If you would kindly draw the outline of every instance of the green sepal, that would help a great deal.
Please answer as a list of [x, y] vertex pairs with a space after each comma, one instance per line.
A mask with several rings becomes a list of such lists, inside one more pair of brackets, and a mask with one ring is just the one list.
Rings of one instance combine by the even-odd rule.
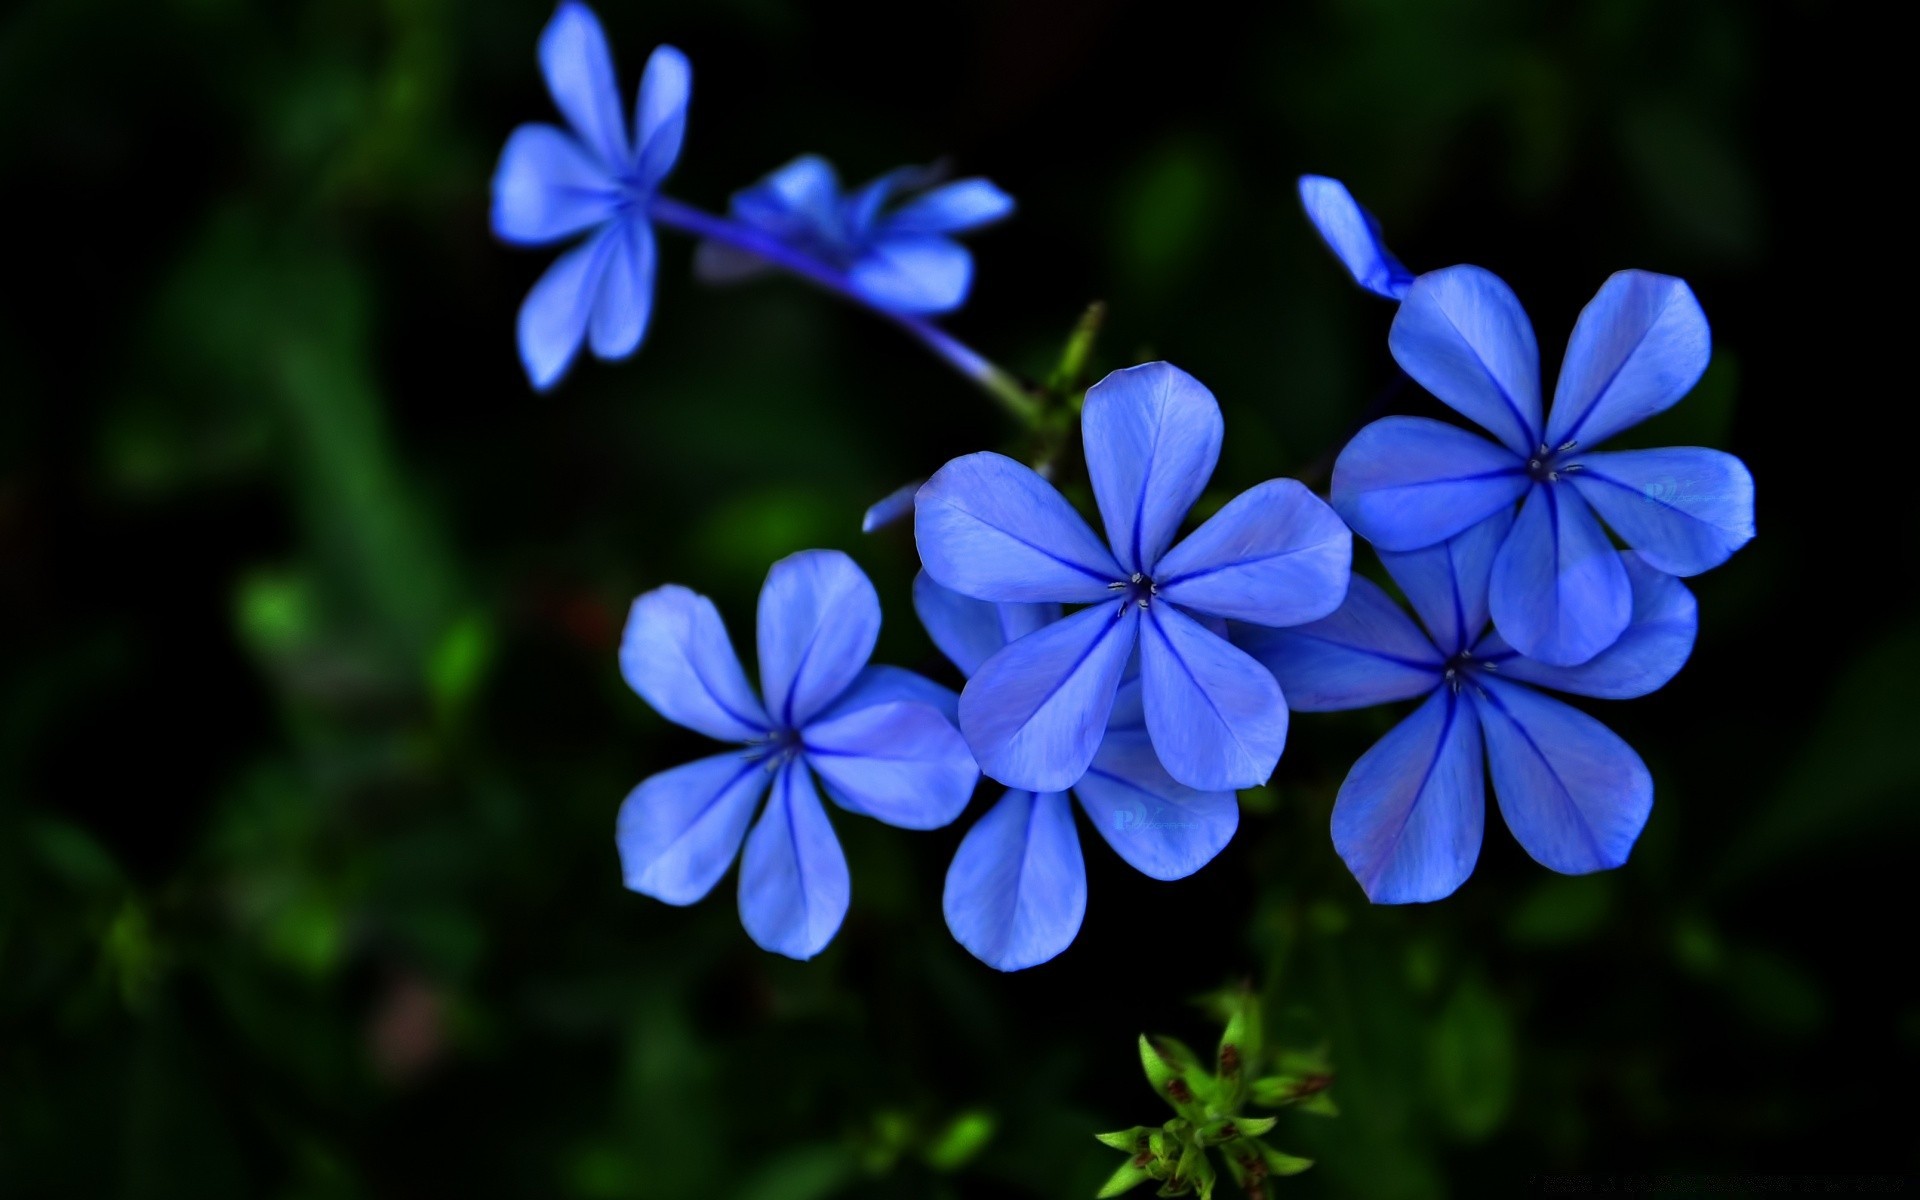
[[[1210, 1004], [1225, 1023], [1216, 1056], [1221, 1081], [1238, 1090], [1238, 1081], [1256, 1069], [1264, 1053], [1264, 1033], [1260, 999], [1250, 986], [1243, 984], [1236, 988], [1226, 989], [1209, 998]], [[1223, 1107], [1232, 1108], [1236, 1103], [1228, 1103]]]
[[1127, 1130], [1108, 1133], [1098, 1133], [1094, 1135], [1102, 1144], [1129, 1154], [1134, 1154], [1148, 1148], [1149, 1135], [1153, 1132], [1149, 1127], [1137, 1126]]
[[1199, 1136], [1202, 1143], [1209, 1146], [1219, 1145], [1240, 1138], [1256, 1138], [1270, 1131], [1278, 1121], [1276, 1117], [1258, 1118], [1237, 1118], [1215, 1121], [1201, 1128]]
[[1175, 1039], [1164, 1037], [1150, 1037], [1143, 1034], [1139, 1040], [1139, 1051], [1143, 1067], [1151, 1086], [1183, 1117], [1197, 1122], [1205, 1117], [1205, 1100], [1211, 1099], [1215, 1090], [1213, 1079], [1202, 1068], [1192, 1050]]
[[1256, 1140], [1253, 1144], [1258, 1147], [1269, 1172], [1274, 1175], [1290, 1176], [1303, 1172], [1313, 1165], [1313, 1160], [1285, 1153]]
[[1151, 1177], [1147, 1171], [1129, 1161], [1120, 1165], [1096, 1194], [1096, 1200], [1103, 1200], [1120, 1195], [1148, 1181]]

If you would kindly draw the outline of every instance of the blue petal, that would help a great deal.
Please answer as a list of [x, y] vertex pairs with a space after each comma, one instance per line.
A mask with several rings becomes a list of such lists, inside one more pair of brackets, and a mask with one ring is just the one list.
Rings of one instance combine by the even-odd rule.
[[1575, 875], [1623, 865], [1651, 811], [1652, 780], [1642, 760], [1625, 742], [1592, 717], [1523, 686], [1485, 679], [1472, 698], [1484, 731], [1493, 784], [1503, 816], [1518, 841], [1535, 860], [1556, 871]]
[[869, 661], [882, 622], [878, 598], [869, 580], [851, 558], [839, 551], [815, 550], [796, 553], [773, 564], [761, 591], [758, 608], [758, 646], [762, 691], [768, 710], [783, 728], [798, 729], [841, 695]]
[[1131, 866], [1154, 879], [1175, 880], [1191, 875], [1212, 860], [1230, 840], [1237, 828], [1239, 812], [1236, 795], [1230, 791], [1199, 791], [1181, 784], [1165, 772], [1148, 735], [1142, 732], [1112, 732], [1105, 739], [1088, 772], [1073, 789], [1102, 838]]
[[869, 507], [863, 515], [861, 529], [862, 533], [873, 533], [909, 515], [913, 511], [915, 498], [925, 480], [914, 480], [896, 489]]
[[832, 796], [844, 808], [904, 829], [934, 829], [952, 822], [965, 807], [980, 774], [964, 738], [942, 712], [924, 703], [897, 702], [868, 706], [810, 724], [803, 733], [804, 752]]
[[951, 722], [957, 722], [958, 694], [906, 668], [882, 664], [866, 666], [841, 695], [812, 720], [817, 723], [875, 705], [897, 702], [911, 702], [928, 705], [939, 711]]
[[1612, 275], [1583, 310], [1570, 337], [1557, 386], [1545, 441], [1555, 447], [1571, 442], [1591, 446], [1673, 405], [1693, 387], [1708, 366], [1712, 340], [1706, 318], [1688, 285], [1678, 278], [1630, 269]]
[[1298, 180], [1298, 192], [1303, 208], [1319, 235], [1361, 287], [1387, 299], [1398, 300], [1404, 297], [1414, 277], [1386, 247], [1375, 217], [1357, 202], [1342, 182], [1326, 177], [1306, 174]]
[[1172, 778], [1203, 791], [1259, 786], [1270, 776], [1284, 746], [1288, 720], [1286, 705], [1274, 676], [1248, 655], [1167, 603], [1155, 603], [1148, 609], [1141, 638], [1141, 673], [1146, 720], [1156, 752]]
[[1449, 896], [1470, 876], [1481, 848], [1484, 829], [1485, 793], [1480, 732], [1472, 705], [1451, 688], [1441, 688], [1372, 747], [1355, 764], [1340, 788], [1331, 823], [1334, 846], [1370, 900], [1382, 904], [1430, 902]]
[[739, 878], [739, 904], [743, 925], [753, 941], [764, 949], [800, 960], [813, 958], [834, 938], [849, 906], [850, 884], [847, 862], [812, 783], [803, 759], [788, 760], [776, 777], [770, 802], [747, 838]]
[[1441, 655], [1448, 658], [1472, 645], [1485, 630], [1489, 621], [1488, 594], [1493, 563], [1511, 528], [1514, 514], [1505, 508], [1440, 544], [1417, 551], [1380, 553], [1381, 561], [1419, 613]]
[[671, 171], [680, 153], [685, 133], [691, 86], [691, 66], [685, 55], [675, 47], [663, 44], [653, 51], [642, 76], [636, 103], [634, 144], [638, 152], [636, 174], [641, 186], [650, 190], [657, 187]]
[[1116, 732], [1146, 732], [1146, 723], [1143, 692], [1136, 653], [1123, 673], [1108, 720], [1107, 731], [1109, 736]]
[[906, 234], [887, 236], [870, 244], [848, 270], [848, 280], [854, 291], [877, 307], [901, 313], [918, 314], [945, 312], [963, 303], [971, 283], [973, 265], [970, 253], [960, 244], [941, 236]]
[[1449, 406], [1482, 426], [1516, 454], [1527, 455], [1539, 446], [1542, 426], [1538, 351], [1532, 326], [1509, 286], [1489, 272], [1475, 266], [1457, 266], [1419, 276], [1407, 291], [1390, 331], [1389, 348], [1406, 373]]
[[953, 937], [977, 958], [1001, 971], [1021, 970], [1052, 959], [1070, 946], [1082, 923], [1087, 898], [1084, 864], [1068, 797], [1063, 793], [1039, 794], [1012, 789], [967, 832], [949, 868], [944, 886], [943, 909]]
[[1443, 659], [1426, 637], [1377, 584], [1356, 575], [1341, 609], [1321, 621], [1288, 629], [1235, 626], [1233, 641], [1276, 676], [1288, 708], [1297, 711], [1333, 711], [1372, 706], [1422, 695], [1440, 684]]
[[972, 675], [988, 658], [1015, 640], [1061, 619], [1059, 604], [1001, 604], [969, 598], [940, 585], [922, 570], [913, 581], [913, 599], [915, 610], [936, 647], [966, 676]]
[[1685, 663], [1693, 648], [1698, 626], [1697, 604], [1691, 592], [1676, 578], [1647, 564], [1640, 556], [1628, 550], [1621, 556], [1633, 593], [1631, 622], [1618, 641], [1595, 657], [1575, 667], [1554, 667], [1515, 654], [1495, 632], [1473, 653], [1504, 676], [1561, 691], [1605, 699], [1626, 699], [1648, 694], [1666, 684]]
[[1136, 606], [1104, 603], [1083, 610], [1007, 646], [982, 665], [961, 693], [960, 726], [984, 773], [1009, 786], [1040, 792], [1064, 790], [1080, 778], [1093, 758], [1109, 716], [1120, 679], [1137, 640], [1139, 611]]
[[679, 585], [665, 585], [642, 595], [633, 602], [618, 655], [623, 676], [632, 688], [667, 720], [720, 740], [747, 741], [763, 736], [772, 726], [749, 685], [718, 612], [709, 599]]
[[945, 586], [975, 598], [1005, 602], [1095, 602], [1112, 598], [1108, 585], [1126, 576], [1084, 521], [1049, 483], [1025, 466], [997, 453], [982, 452], [951, 460], [922, 487], [916, 499], [915, 529], [918, 549], [928, 574]]
[[1566, 666], [1585, 662], [1618, 640], [1631, 616], [1631, 589], [1618, 555], [1580, 494], [1561, 484], [1545, 483], [1534, 486], [1494, 561], [1489, 601], [1492, 620], [1508, 643], [1523, 654], [1549, 664]]
[[1278, 479], [1262, 483], [1237, 496], [1160, 559], [1153, 572], [1160, 597], [1201, 613], [1271, 626], [1289, 626], [1316, 620], [1336, 610], [1344, 596], [1351, 573], [1352, 537], [1347, 526], [1332, 509], [1296, 480]]
[[1114, 371], [1087, 391], [1082, 412], [1082, 434], [1087, 468], [1111, 546], [1126, 572], [1150, 573], [1215, 470], [1223, 434], [1223, 420], [1213, 394], [1189, 374], [1163, 361]]
[[637, 351], [647, 327], [653, 298], [656, 261], [655, 233], [645, 221], [627, 220], [608, 228], [607, 263], [591, 314], [589, 333], [594, 354], [604, 360], [619, 360]]
[[616, 837], [626, 887], [674, 905], [689, 905], [706, 896], [731, 864], [770, 776], [763, 766], [736, 752], [703, 759], [650, 777], [629, 793], [618, 814]]
[[604, 169], [571, 135], [549, 124], [526, 124], [516, 129], [507, 141], [492, 180], [491, 226], [496, 236], [517, 244], [540, 245], [564, 239], [610, 220], [619, 198]]
[[1330, 501], [1354, 531], [1384, 550], [1415, 550], [1442, 541], [1520, 499], [1530, 484], [1524, 463], [1510, 452], [1480, 436], [1429, 418], [1393, 416], [1370, 423], [1345, 446], [1335, 463]]
[[568, 0], [560, 5], [542, 33], [538, 49], [540, 63], [554, 102], [586, 145], [609, 171], [619, 173], [629, 166], [631, 157], [610, 52], [598, 18], [583, 4]]
[[932, 189], [904, 205], [887, 219], [885, 226], [888, 233], [949, 234], [963, 232], [1008, 217], [1015, 208], [1013, 199], [984, 177], [957, 181]]
[[840, 220], [848, 238], [857, 244], [876, 238], [882, 233], [882, 211], [897, 194], [923, 186], [938, 174], [937, 167], [904, 166], [887, 172], [847, 194], [840, 207]]
[[735, 194], [731, 203], [733, 214], [746, 222], [771, 231], [789, 235], [801, 229], [824, 233], [834, 227], [838, 219], [840, 186], [836, 172], [829, 162], [816, 155], [803, 155], [775, 170], [751, 188]]
[[614, 235], [610, 227], [560, 256], [537, 281], [520, 308], [517, 321], [518, 344], [523, 364], [535, 388], [545, 391], [562, 379], [582, 344], [608, 262]]
[[1671, 574], [1689, 577], [1718, 565], [1754, 536], [1754, 490], [1752, 477], [1740, 459], [1716, 450], [1686, 447], [1588, 454], [1579, 459], [1581, 470], [1566, 476], [1607, 523], [1650, 564]]

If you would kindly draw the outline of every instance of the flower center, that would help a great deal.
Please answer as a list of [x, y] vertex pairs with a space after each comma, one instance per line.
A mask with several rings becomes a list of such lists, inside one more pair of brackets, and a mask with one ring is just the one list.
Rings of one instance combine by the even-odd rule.
[[1561, 477], [1583, 470], [1582, 464], [1567, 462], [1567, 456], [1578, 447], [1578, 442], [1570, 440], [1553, 449], [1543, 442], [1527, 461], [1527, 472], [1535, 482], [1558, 482]]
[[1108, 589], [1122, 594], [1120, 598], [1123, 604], [1137, 603], [1142, 610], [1148, 608], [1151, 600], [1157, 593], [1157, 587], [1152, 579], [1139, 572], [1134, 572], [1128, 580], [1108, 583]]
[[774, 730], [758, 741], [748, 744], [747, 759], [761, 764], [770, 772], [775, 771], [801, 752], [802, 744], [799, 732], [791, 729]]
[[1444, 664], [1442, 670], [1444, 683], [1456, 694], [1465, 686], [1475, 683], [1476, 676], [1481, 672], [1494, 670], [1494, 663], [1475, 659], [1471, 651], [1463, 650], [1457, 653]]

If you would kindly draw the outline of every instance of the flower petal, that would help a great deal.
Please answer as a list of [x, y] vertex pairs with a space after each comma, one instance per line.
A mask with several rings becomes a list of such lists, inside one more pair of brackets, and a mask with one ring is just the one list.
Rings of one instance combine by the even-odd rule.
[[1111, 546], [1126, 572], [1150, 573], [1209, 480], [1217, 463], [1224, 427], [1218, 405], [1211, 392], [1190, 375], [1163, 361], [1114, 371], [1087, 391], [1082, 412], [1082, 432], [1087, 468]]
[[1643, 761], [1624, 741], [1592, 717], [1525, 687], [1482, 678], [1482, 690], [1471, 695], [1484, 732], [1494, 789], [1504, 818], [1519, 842], [1536, 861], [1556, 871], [1575, 875], [1623, 865], [1650, 813], [1653, 783]]
[[1068, 797], [1063, 793], [1037, 794], [1011, 789], [965, 834], [946, 875], [942, 908], [954, 938], [978, 959], [1002, 971], [1021, 970], [1052, 959], [1069, 946], [1082, 925], [1087, 897], [1084, 863]]
[[918, 478], [899, 487], [869, 507], [862, 516], [861, 529], [862, 533], [872, 533], [886, 527], [911, 514], [918, 491], [925, 481]]
[[1155, 603], [1147, 610], [1141, 640], [1142, 681], [1146, 720], [1156, 752], [1171, 777], [1193, 788], [1215, 790], [1259, 786], [1270, 776], [1284, 746], [1289, 713], [1274, 676], [1244, 652], [1167, 603]]
[[804, 232], [825, 236], [838, 222], [840, 186], [837, 174], [829, 162], [817, 155], [802, 155], [775, 170], [758, 183], [734, 195], [731, 202], [732, 214], [746, 222], [788, 238]]
[[834, 550], [812, 550], [794, 554], [772, 565], [760, 595], [758, 609], [758, 646], [762, 691], [769, 712], [782, 727], [796, 730], [837, 699], [866, 665], [876, 642], [881, 622], [879, 602], [871, 582], [849, 556]]
[[1572, 665], [1587, 661], [1619, 639], [1631, 616], [1631, 589], [1618, 555], [1580, 494], [1561, 484], [1544, 483], [1534, 486], [1494, 561], [1489, 602], [1493, 622], [1511, 646], [1528, 656], [1553, 665]]
[[517, 339], [522, 362], [535, 388], [544, 391], [550, 389], [565, 375], [584, 340], [611, 249], [611, 230], [605, 230], [561, 255], [536, 282], [520, 308], [517, 320]]
[[637, 152], [636, 174], [642, 186], [650, 190], [658, 186], [671, 171], [680, 153], [684, 138], [691, 87], [691, 66], [685, 55], [672, 45], [660, 45], [653, 51], [643, 73], [637, 96], [633, 142]]
[[894, 312], [917, 314], [945, 312], [959, 306], [965, 299], [972, 280], [973, 266], [970, 252], [958, 243], [939, 235], [888, 235], [872, 242], [848, 269], [848, 281], [854, 291], [874, 305]]
[[772, 726], [749, 685], [718, 612], [710, 599], [679, 585], [665, 585], [641, 595], [632, 604], [618, 655], [623, 676], [631, 687], [667, 720], [720, 740], [747, 741], [764, 735]]
[[1574, 667], [1555, 667], [1515, 654], [1496, 631], [1475, 652], [1475, 657], [1488, 661], [1502, 676], [1573, 694], [1609, 699], [1635, 698], [1658, 689], [1676, 675], [1691, 653], [1698, 628], [1697, 602], [1687, 587], [1676, 578], [1647, 564], [1642, 557], [1628, 550], [1620, 555], [1632, 590], [1632, 615], [1627, 629], [1615, 643], [1587, 662]]
[[984, 773], [1010, 786], [1040, 792], [1065, 790], [1082, 776], [1099, 746], [1122, 673], [1137, 641], [1139, 610], [1133, 605], [1103, 603], [1074, 614], [1006, 647], [984, 663], [964, 688], [960, 703], [960, 726]]
[[1610, 276], [1582, 312], [1567, 345], [1545, 441], [1555, 447], [1571, 442], [1591, 446], [1673, 405], [1691, 389], [1705, 371], [1711, 355], [1711, 337], [1707, 319], [1687, 283], [1675, 277], [1629, 269]]
[[1386, 247], [1375, 217], [1357, 202], [1342, 182], [1324, 176], [1304, 175], [1298, 179], [1298, 194], [1309, 221], [1359, 286], [1384, 298], [1398, 300], [1404, 297], [1414, 277]]
[[953, 691], [908, 669], [884, 664], [869, 664], [834, 702], [812, 719], [818, 723], [871, 706], [896, 702], [912, 702], [931, 706], [940, 712], [951, 722], [957, 722], [958, 695]]
[[653, 297], [656, 263], [656, 247], [653, 229], [644, 221], [628, 220], [609, 227], [607, 263], [591, 313], [589, 333], [593, 353], [603, 360], [620, 360], [637, 351], [648, 325]]
[[965, 675], [970, 677], [986, 660], [1005, 646], [1060, 619], [1061, 611], [1059, 604], [1002, 604], [972, 599], [943, 586], [921, 570], [913, 580], [913, 601], [915, 610], [936, 647]]
[[569, 133], [548, 124], [524, 124], [512, 132], [504, 148], [492, 179], [491, 228], [500, 239], [523, 245], [539, 245], [561, 240], [608, 221], [614, 215], [618, 195], [604, 168]]
[[1007, 217], [1015, 210], [1014, 200], [1007, 194], [985, 178], [968, 178], [936, 187], [908, 202], [886, 219], [885, 228], [889, 234], [952, 234], [967, 231]]
[[813, 958], [832, 940], [843, 920], [850, 901], [850, 881], [846, 859], [816, 792], [803, 759], [790, 759], [776, 775], [771, 800], [746, 840], [739, 879], [739, 904], [743, 926], [756, 944], [769, 951], [802, 960]]
[[1046, 602], [1090, 603], [1112, 598], [1108, 585], [1126, 576], [1086, 523], [1051, 485], [1025, 465], [999, 454], [982, 452], [951, 460], [924, 485], [916, 498], [915, 529], [918, 549], [928, 574], [945, 586], [974, 598], [1004, 602]]
[[1441, 655], [1449, 658], [1472, 645], [1486, 629], [1489, 620], [1488, 595], [1493, 563], [1511, 528], [1514, 514], [1504, 508], [1444, 542], [1415, 552], [1380, 552], [1381, 561], [1419, 613]]
[[1394, 357], [1408, 375], [1449, 406], [1485, 428], [1514, 453], [1526, 456], [1540, 445], [1542, 422], [1538, 351], [1532, 326], [1512, 290], [1498, 277], [1479, 267], [1462, 265], [1422, 275], [1408, 288], [1390, 331], [1389, 346]]
[[1295, 711], [1336, 711], [1370, 706], [1420, 696], [1440, 685], [1443, 657], [1407, 615], [1376, 583], [1356, 575], [1344, 603], [1334, 614], [1319, 621], [1283, 630], [1241, 624], [1233, 629], [1233, 641], [1275, 676], [1288, 707]]
[[611, 56], [602, 28], [593, 11], [575, 0], [563, 0], [543, 31], [538, 46], [539, 59], [552, 99], [586, 146], [595, 153], [610, 172], [622, 172], [629, 166], [631, 157]]
[[1299, 481], [1278, 478], [1258, 485], [1234, 498], [1160, 559], [1154, 570], [1159, 597], [1198, 612], [1270, 626], [1297, 625], [1324, 617], [1339, 607], [1351, 575], [1352, 534], [1337, 514]]
[[622, 805], [617, 819], [616, 840], [626, 887], [671, 904], [688, 905], [706, 896], [731, 864], [770, 776], [763, 766], [736, 751], [704, 759], [651, 776], [632, 791]]
[[810, 724], [803, 733], [803, 747], [810, 764], [826, 785], [830, 796], [846, 809], [903, 829], [936, 829], [953, 821], [966, 806], [980, 773], [964, 739], [942, 712], [922, 702], [895, 702], [867, 706]]
[[1478, 435], [1427, 417], [1391, 416], [1367, 425], [1343, 448], [1333, 469], [1331, 503], [1354, 531], [1384, 550], [1415, 550], [1443, 541], [1520, 499], [1530, 484], [1524, 462], [1507, 450]]
[[1683, 447], [1588, 454], [1580, 457], [1581, 470], [1566, 476], [1614, 531], [1635, 548], [1650, 565], [1674, 575], [1690, 576], [1719, 565], [1754, 536], [1754, 490], [1752, 476], [1739, 458], [1713, 449]]
[[1104, 840], [1128, 863], [1153, 879], [1172, 880], [1188, 877], [1212, 860], [1228, 844], [1237, 828], [1239, 812], [1236, 795], [1230, 791], [1199, 791], [1181, 784], [1168, 775], [1145, 732], [1111, 732], [1104, 741], [1089, 770], [1073, 790]]
[[1480, 731], [1472, 705], [1450, 687], [1438, 689], [1421, 707], [1387, 733], [1358, 760], [1341, 786], [1330, 823], [1335, 847], [1371, 902], [1385, 904], [1429, 902], [1451, 895], [1471, 874], [1481, 848], [1484, 830], [1485, 792]]

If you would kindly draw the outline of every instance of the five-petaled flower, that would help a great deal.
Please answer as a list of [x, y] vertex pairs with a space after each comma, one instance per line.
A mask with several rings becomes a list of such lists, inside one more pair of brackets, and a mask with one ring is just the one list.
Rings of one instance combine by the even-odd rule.
[[[691, 905], [712, 890], [744, 841], [738, 904], [746, 931], [763, 948], [801, 960], [816, 955], [836, 934], [850, 901], [847, 863], [814, 787], [815, 774], [840, 808], [906, 829], [937, 829], [959, 816], [980, 772], [947, 714], [953, 693], [907, 670], [867, 665], [882, 619], [873, 585], [849, 557], [837, 551], [807, 551], [773, 565], [758, 600], [758, 655], [764, 704], [752, 692], [713, 603], [686, 588], [668, 584], [635, 600], [619, 654], [626, 681], [665, 718], [709, 736], [745, 747], [657, 774], [636, 787], [619, 810], [617, 841], [627, 887], [670, 903]], [[750, 833], [747, 828], [771, 782], [772, 799]]]
[[1101, 744], [1125, 669], [1138, 647], [1145, 727], [1159, 759], [1174, 780], [1208, 792], [1260, 784], [1273, 771], [1286, 737], [1287, 706], [1271, 675], [1203, 620], [1230, 618], [1274, 627], [1310, 622], [1337, 609], [1350, 577], [1351, 534], [1335, 513], [1296, 480], [1267, 480], [1232, 500], [1177, 545], [1171, 545], [1183, 519], [1208, 482], [1219, 454], [1224, 425], [1215, 397], [1197, 380], [1164, 362], [1115, 371], [1087, 392], [1082, 415], [1083, 442], [1092, 488], [1112, 546], [1109, 550], [1055, 488], [1032, 470], [1002, 455], [982, 452], [950, 461], [916, 496], [916, 540], [927, 574], [962, 595], [995, 602], [1084, 604], [1085, 608], [1013, 642], [986, 660], [964, 688], [959, 723], [985, 774], [1013, 787], [1041, 793], [1063, 791], [1082, 779]]
[[1631, 621], [1610, 648], [1580, 666], [1552, 666], [1520, 655], [1489, 627], [1489, 581], [1514, 517], [1502, 509], [1446, 541], [1417, 551], [1379, 554], [1427, 628], [1424, 634], [1378, 585], [1358, 576], [1340, 610], [1322, 621], [1288, 630], [1235, 627], [1234, 638], [1276, 675], [1294, 707], [1305, 712], [1350, 709], [1424, 696], [1424, 702], [1369, 749], [1346, 776], [1333, 809], [1332, 836], [1337, 850], [1369, 898], [1378, 903], [1431, 902], [1453, 893], [1473, 870], [1482, 843], [1485, 802], [1483, 755], [1504, 820], [1526, 851], [1541, 864], [1564, 873], [1586, 873], [1623, 864], [1651, 811], [1652, 781], [1642, 760], [1625, 742], [1595, 719], [1534, 689], [1538, 686], [1595, 698], [1620, 699], [1648, 694], [1670, 680], [1690, 654], [1698, 625], [1695, 600], [1684, 584], [1631, 551], [1614, 553], [1631, 590]]
[[[967, 832], [947, 872], [943, 898], [945, 918], [955, 938], [979, 959], [1002, 971], [1022, 970], [1054, 958], [1071, 944], [1082, 926], [1088, 887], [1072, 806], [1065, 791], [1008, 790]], [[1070, 789], [1100, 834], [1125, 861], [1153, 879], [1176, 880], [1196, 872], [1222, 850], [1237, 829], [1238, 805], [1233, 791], [1196, 791], [1173, 780], [1157, 760], [1146, 727], [1137, 674], [1122, 681], [1104, 735], [1087, 771]], [[914, 606], [933, 641], [964, 675], [970, 675], [1003, 647], [1060, 619], [1058, 604], [997, 604], [968, 598], [941, 586], [923, 572], [914, 582]]]
[[[936, 186], [903, 203], [894, 203], [900, 193], [914, 190], [931, 172], [912, 168], [894, 170], [844, 195], [835, 169], [821, 156], [802, 155], [733, 197], [730, 210], [736, 221], [762, 232], [844, 274], [848, 290], [880, 309], [903, 313], [938, 313], [957, 308], [965, 299], [974, 273], [971, 253], [951, 237], [1007, 217], [1014, 209], [1014, 200], [986, 179], [973, 177]], [[700, 246], [695, 266], [704, 279], [718, 283], [757, 272], [765, 262], [748, 250], [710, 240]]]
[[524, 367], [536, 388], [548, 389], [562, 378], [585, 340], [601, 360], [625, 359], [640, 347], [650, 315], [656, 270], [656, 246], [647, 206], [679, 155], [684, 135], [691, 82], [690, 64], [678, 49], [661, 45], [650, 57], [640, 84], [631, 140], [619, 100], [611, 56], [599, 21], [585, 5], [565, 0], [540, 36], [539, 60], [553, 99], [572, 131], [541, 122], [522, 125], [508, 138], [493, 179], [492, 228], [498, 237], [517, 244], [544, 245], [591, 233], [581, 244], [563, 254], [537, 281], [518, 312], [518, 344]]

